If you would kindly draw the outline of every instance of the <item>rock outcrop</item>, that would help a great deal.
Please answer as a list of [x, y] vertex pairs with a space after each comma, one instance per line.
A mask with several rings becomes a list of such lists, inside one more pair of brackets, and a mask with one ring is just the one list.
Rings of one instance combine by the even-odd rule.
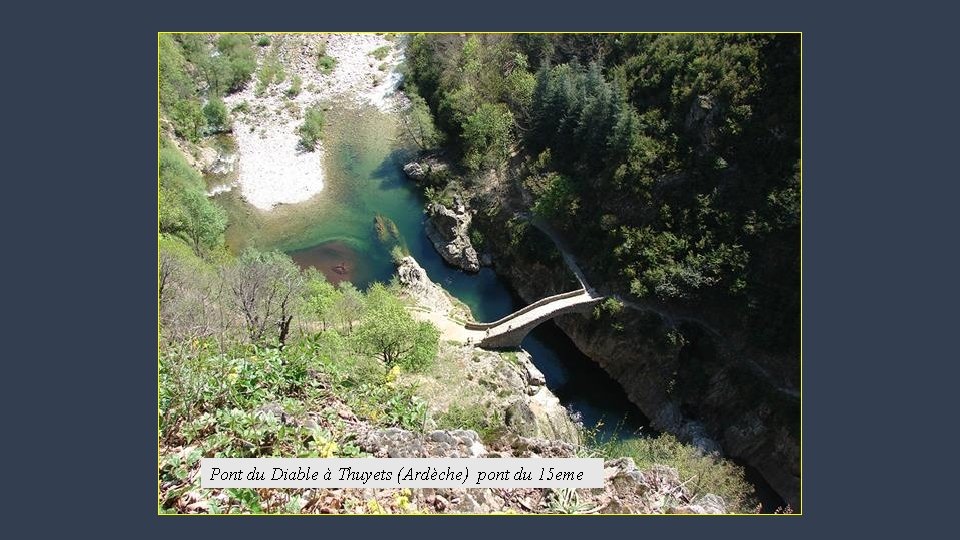
[[[568, 315], [557, 317], [554, 321], [583, 353], [595, 361], [623, 387], [628, 397], [650, 420], [655, 429], [671, 433], [707, 452], [722, 450], [722, 454], [740, 459], [757, 469], [771, 487], [795, 510], [799, 509], [800, 468], [799, 450], [799, 393], [791, 390], [788, 383], [771, 380], [762, 366], [776, 364], [742, 345], [743, 341], [731, 334], [722, 334], [705, 326], [703, 320], [671, 310], [667, 305], [627, 305], [616, 321]], [[484, 236], [499, 258], [510, 260], [510, 264], [498, 268], [522, 298], [529, 302], [567, 290], [568, 271], [561, 265], [551, 265], [529, 255], [541, 251], [510, 246], [508, 237], [496, 226], [509, 218], [501, 216], [482, 224]]]
[[[692, 495], [674, 468], [656, 465], [647, 470], [639, 470], [631, 457], [605, 460], [603, 472], [604, 484], [603, 488], [566, 490], [528, 488], [498, 489], [427, 488], [410, 490], [409, 500], [416, 508], [441, 513], [479, 513], [502, 512], [635, 514], [643, 513], [720, 514], [728, 512], [723, 499], [713, 494]], [[408, 458], [522, 457], [527, 458], [567, 458], [576, 456], [576, 446], [563, 442], [541, 438], [517, 437], [498, 446], [486, 447], [475, 432], [468, 430], [436, 430], [420, 434], [396, 428], [370, 430], [358, 439], [361, 448], [377, 457]], [[367, 490], [366, 496], [376, 497], [377, 491]]]
[[456, 319], [467, 320], [472, 318], [468, 307], [451, 296], [441, 287], [430, 280], [426, 272], [412, 256], [406, 256], [399, 261], [397, 272], [399, 282], [404, 293], [408, 296], [423, 310], [434, 312], [445, 317], [452, 317]]
[[448, 263], [461, 268], [469, 272], [478, 272], [480, 268], [479, 257], [469, 238], [469, 227], [473, 217], [462, 201], [457, 200], [452, 208], [448, 208], [441, 204], [431, 202], [426, 208], [428, 217], [426, 225], [426, 233], [437, 250]]
[[404, 173], [412, 180], [419, 183], [420, 182], [428, 181], [439, 176], [446, 176], [449, 172], [449, 165], [444, 161], [434, 156], [427, 156], [415, 161], [408, 162], [403, 168]]
[[410, 162], [403, 167], [403, 172], [412, 180], [418, 182], [423, 181], [426, 177], [426, 172], [419, 162]]
[[510, 403], [505, 410], [505, 424], [517, 434], [524, 436], [571, 442], [580, 442], [579, 433], [566, 411], [556, 396], [542, 385], [532, 396], [519, 398]]

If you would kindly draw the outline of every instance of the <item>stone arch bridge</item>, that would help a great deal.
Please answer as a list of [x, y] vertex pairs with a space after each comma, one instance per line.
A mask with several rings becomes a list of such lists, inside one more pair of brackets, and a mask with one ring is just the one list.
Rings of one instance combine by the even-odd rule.
[[522, 341], [532, 329], [550, 319], [564, 314], [576, 312], [588, 312], [604, 298], [590, 289], [583, 288], [576, 290], [544, 298], [496, 321], [485, 323], [468, 322], [464, 324], [467, 341], [489, 349], [513, 348], [519, 347]]

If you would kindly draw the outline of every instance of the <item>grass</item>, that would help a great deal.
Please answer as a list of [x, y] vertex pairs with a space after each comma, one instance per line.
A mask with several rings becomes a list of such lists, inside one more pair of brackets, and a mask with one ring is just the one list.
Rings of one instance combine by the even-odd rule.
[[291, 80], [291, 85], [286, 92], [287, 96], [291, 98], [296, 97], [301, 92], [302, 80], [299, 75], [294, 75]]
[[256, 90], [256, 95], [261, 95], [274, 83], [278, 84], [284, 82], [286, 75], [284, 69], [275, 53], [267, 56], [264, 60], [258, 72], [258, 82]]
[[490, 443], [500, 438], [507, 431], [502, 412], [498, 410], [491, 411], [480, 403], [475, 402], [467, 405], [456, 404], [452, 405], [445, 411], [434, 417], [439, 429], [463, 429], [476, 431], [484, 443]]
[[517, 351], [503, 351], [498, 353], [504, 358], [514, 365], [518, 367], [523, 367], [519, 359]]

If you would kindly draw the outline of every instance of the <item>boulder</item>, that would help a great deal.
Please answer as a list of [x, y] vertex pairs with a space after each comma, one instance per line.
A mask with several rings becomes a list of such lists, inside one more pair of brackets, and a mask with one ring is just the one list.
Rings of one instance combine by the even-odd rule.
[[407, 177], [416, 182], [430, 181], [432, 177], [434, 177], [446, 175], [449, 167], [447, 163], [440, 158], [435, 156], [428, 156], [416, 161], [412, 161], [403, 166], [403, 170]]
[[423, 168], [420, 163], [416, 162], [410, 162], [403, 167], [403, 172], [412, 180], [418, 182], [423, 181], [426, 177], [426, 172]]

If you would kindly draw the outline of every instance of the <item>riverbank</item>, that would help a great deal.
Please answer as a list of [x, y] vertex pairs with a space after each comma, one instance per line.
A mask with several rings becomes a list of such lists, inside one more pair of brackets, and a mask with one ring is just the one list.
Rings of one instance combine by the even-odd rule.
[[[232, 187], [238, 188], [246, 201], [261, 211], [270, 211], [278, 205], [302, 203], [319, 194], [325, 187], [325, 149], [322, 139], [312, 151], [302, 148], [298, 131], [306, 110], [316, 105], [328, 109], [333, 101], [347, 101], [362, 105], [372, 105], [384, 112], [403, 105], [403, 97], [395, 91], [401, 78], [396, 68], [402, 60], [402, 52], [383, 35], [362, 34], [280, 34], [269, 36], [270, 44], [257, 49], [257, 71], [253, 79], [240, 91], [226, 97], [224, 101], [234, 118], [233, 133], [236, 140], [238, 158], [236, 182], [233, 186], [220, 188], [221, 192]], [[332, 58], [332, 70], [321, 62], [321, 58]]]

